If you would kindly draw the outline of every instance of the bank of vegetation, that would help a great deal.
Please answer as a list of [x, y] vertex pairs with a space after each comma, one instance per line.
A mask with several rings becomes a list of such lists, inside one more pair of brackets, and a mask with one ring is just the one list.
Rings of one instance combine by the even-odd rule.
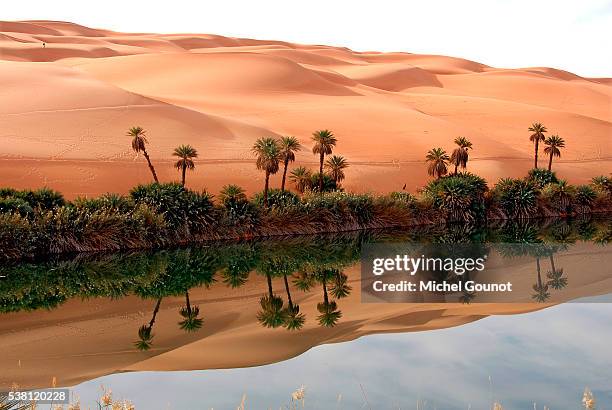
[[[137, 126], [128, 131], [134, 151], [143, 154], [155, 182], [134, 187], [128, 195], [106, 194], [96, 198], [78, 198], [69, 202], [60, 193], [47, 188], [35, 190], [0, 189], [0, 260], [42, 257], [55, 254], [173, 247], [206, 241], [339, 232], [380, 228], [401, 228], [457, 222], [475, 224], [496, 220], [562, 217], [612, 212], [612, 176], [596, 176], [589, 184], [574, 186], [559, 178], [551, 168], [554, 157], [560, 156], [565, 141], [557, 136], [541, 138], [546, 129], [540, 123], [530, 126], [535, 147], [535, 167], [522, 179], [503, 178], [491, 187], [479, 176], [466, 171], [472, 143], [465, 137], [455, 139], [455, 148], [449, 156], [443, 148], [434, 148], [427, 153], [426, 161], [432, 180], [415, 195], [402, 190], [383, 195], [346, 193], [341, 185], [349, 164], [344, 157], [332, 154], [338, 140], [330, 130], [316, 131], [312, 137], [312, 152], [320, 160], [315, 173], [301, 166], [287, 172], [301, 146], [295, 137], [261, 138], [252, 146], [256, 167], [265, 174], [264, 190], [248, 198], [241, 186], [227, 184], [216, 197], [208, 192], [189, 189], [185, 186], [187, 171], [196, 169], [197, 149], [183, 144], [173, 151], [181, 182], [160, 183], [146, 148], [148, 142], [145, 131]], [[549, 155], [548, 169], [537, 168], [538, 142], [546, 144], [545, 153]], [[270, 176], [282, 171], [282, 182], [279, 188], [270, 188]], [[287, 179], [294, 189], [288, 190]]]

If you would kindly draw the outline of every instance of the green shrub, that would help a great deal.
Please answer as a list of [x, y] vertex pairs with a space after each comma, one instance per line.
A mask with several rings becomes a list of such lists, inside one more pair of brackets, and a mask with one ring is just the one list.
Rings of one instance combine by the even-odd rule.
[[48, 188], [43, 188], [36, 190], [26, 190], [18, 191], [11, 188], [2, 188], [0, 191], [0, 198], [7, 199], [11, 198], [15, 199], [19, 199], [27, 203], [32, 208], [51, 209], [65, 205], [66, 202], [61, 194]]
[[413, 205], [417, 200], [417, 198], [413, 195], [407, 192], [402, 191], [400, 192], [390, 192], [389, 197], [395, 201], [409, 205]]
[[591, 208], [594, 202], [597, 197], [597, 193], [591, 186], [587, 185], [580, 185], [576, 187], [574, 198], [577, 205], [588, 208]]
[[542, 197], [552, 208], [561, 212], [570, 212], [575, 193], [575, 188], [567, 183], [564, 179], [556, 183], [551, 183], [546, 185], [542, 190]]
[[80, 208], [85, 209], [91, 212], [98, 210], [103, 210], [124, 213], [132, 212], [135, 209], [136, 205], [131, 198], [112, 193], [108, 193], [96, 198], [91, 199], [87, 198], [78, 198], [73, 201], [71, 205]]
[[22, 216], [32, 215], [33, 209], [30, 204], [22, 199], [13, 197], [0, 198], [0, 213], [17, 213]]
[[[297, 205], [300, 201], [300, 198], [294, 193], [290, 191], [282, 191], [278, 189], [270, 189], [268, 192], [268, 206], [271, 208], [284, 208]], [[263, 191], [255, 194], [252, 200], [254, 203], [260, 207], [263, 207], [264, 201], [264, 196]]]
[[243, 188], [234, 184], [224, 185], [220, 193], [219, 198], [222, 204], [226, 207], [234, 203], [242, 202], [247, 200], [247, 197]]
[[[328, 175], [324, 173], [323, 176], [323, 192], [332, 192], [338, 190], [338, 187], [335, 181]], [[319, 192], [319, 174], [318, 172], [311, 175], [309, 185], [308, 183], [307, 189], [313, 192]]]
[[606, 195], [610, 198], [612, 198], [612, 177], [605, 176], [597, 176], [592, 179], [592, 184], [595, 189]]
[[176, 229], [181, 228], [187, 229], [196, 233], [201, 232], [211, 225], [215, 218], [213, 205], [211, 196], [205, 192], [199, 193], [188, 190], [178, 183], [168, 183], [164, 184], [154, 183], [146, 185], [140, 185], [131, 190], [130, 195], [133, 200], [136, 204], [146, 204], [158, 213], [162, 214], [169, 227]]
[[538, 191], [535, 185], [531, 181], [516, 179], [502, 179], [496, 185], [493, 191], [496, 200], [507, 217], [512, 218], [524, 219], [528, 218], [535, 217], [538, 209], [537, 207]]
[[484, 194], [488, 190], [485, 179], [470, 173], [460, 173], [458, 174], [439, 178], [430, 182], [423, 190], [423, 194], [431, 198], [433, 207], [447, 212], [449, 221], [471, 221], [484, 218], [486, 210], [484, 204]]
[[530, 182], [535, 186], [540, 189], [549, 184], [554, 183], [560, 182], [556, 176], [555, 172], [546, 169], [536, 168], [529, 170], [526, 180]]

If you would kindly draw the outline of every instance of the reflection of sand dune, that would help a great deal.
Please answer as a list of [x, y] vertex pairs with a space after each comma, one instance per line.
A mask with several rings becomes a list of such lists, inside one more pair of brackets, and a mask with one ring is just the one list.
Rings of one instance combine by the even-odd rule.
[[[72, 196], [122, 189], [149, 179], [146, 172], [133, 171], [125, 129], [138, 123], [150, 131], [151, 155], [163, 180], [177, 177], [169, 166], [172, 148], [180, 143], [190, 143], [200, 149], [201, 161], [246, 159], [253, 140], [264, 135], [294, 134], [308, 146], [310, 133], [317, 128], [332, 128], [339, 138], [338, 151], [356, 164], [347, 173], [346, 188], [360, 191], [397, 189], [406, 183], [412, 189], [426, 180], [425, 166], [397, 168], [394, 164], [422, 162], [425, 151], [436, 145], [449, 149], [456, 135], [469, 135], [476, 148], [471, 157], [476, 160], [472, 169], [493, 181], [503, 176], [524, 174], [531, 164], [532, 149], [526, 128], [532, 121], [540, 121], [565, 138], [567, 147], [555, 169], [571, 182], [582, 182], [611, 166], [611, 79], [590, 79], [552, 68], [499, 69], [459, 58], [401, 53], [356, 52], [342, 48], [196, 34], [130, 34], [94, 29], [60, 21], [0, 22], [0, 82], [2, 86], [0, 122], [0, 175], [5, 183], [23, 188], [48, 184]], [[227, 171], [208, 168], [189, 177], [189, 183], [215, 191], [227, 181]], [[94, 159], [114, 162], [100, 165], [90, 180], [66, 179], [53, 161], [62, 159], [73, 161], [72, 176], [84, 175]], [[234, 181], [251, 190], [260, 186], [260, 177], [251, 163], [233, 169]], [[16, 173], [10, 158], [29, 158], [35, 164]], [[316, 159], [305, 151], [298, 156], [298, 163], [309, 164]], [[507, 164], [507, 157], [523, 159], [520, 163]], [[116, 185], [115, 171], [122, 175], [122, 184]]]
[[[292, 296], [306, 316], [305, 328], [291, 333], [283, 328], [265, 329], [256, 320], [260, 297], [267, 291], [264, 277], [254, 274], [245, 286], [232, 290], [219, 281], [209, 289], [191, 289], [190, 294], [191, 303], [199, 305], [205, 324], [199, 332], [188, 334], [179, 329], [179, 309], [185, 301], [181, 298], [173, 297], [164, 298], [154, 326], [153, 350], [141, 353], [133, 348], [139, 326], [150, 321], [155, 301], [129, 297], [113, 301], [103, 300], [70, 301], [55, 310], [2, 315], [0, 322], [0, 349], [4, 353], [0, 365], [0, 389], [15, 382], [23, 386], [47, 386], [55, 375], [61, 385], [71, 385], [106, 374], [124, 371], [209, 369], [254, 366], [286, 360], [318, 345], [352, 340], [365, 335], [380, 333], [424, 331], [462, 325], [492, 315], [525, 313], [543, 308], [550, 305], [530, 303], [534, 284], [537, 280], [535, 260], [521, 257], [516, 259], [491, 259], [491, 276], [478, 279], [480, 283], [512, 281], [517, 292], [494, 299], [513, 303], [474, 303], [470, 305], [435, 303], [445, 300], [443, 295], [425, 295], [416, 304], [363, 304], [360, 297], [360, 275], [358, 265], [346, 270], [353, 293], [337, 302], [343, 315], [336, 327], [323, 329], [316, 324], [317, 306], [323, 297], [320, 285], [307, 294], [292, 288]], [[612, 256], [606, 248], [589, 244], [579, 244], [555, 255], [556, 269], [563, 269], [568, 282], [564, 289], [549, 289], [551, 303], [559, 303], [581, 297], [612, 293], [612, 281], [609, 274], [598, 267], [609, 265]], [[273, 280], [274, 291], [286, 300], [282, 279]], [[540, 266], [544, 281], [551, 266], [547, 257], [542, 257]], [[481, 301], [490, 302], [494, 300], [486, 295]]]

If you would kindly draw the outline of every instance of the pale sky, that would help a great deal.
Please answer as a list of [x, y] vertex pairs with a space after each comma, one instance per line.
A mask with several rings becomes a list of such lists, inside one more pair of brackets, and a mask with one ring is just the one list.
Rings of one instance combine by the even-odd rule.
[[400, 0], [310, 0], [301, 2], [282, 0], [174, 0], [158, 1], [102, 0], [94, 1], [72, 0], [21, 0], [3, 3], [0, 18], [4, 20], [44, 19], [70, 21], [88, 26], [128, 32], [190, 33], [207, 33], [250, 38], [282, 40], [301, 43], [345, 46], [358, 51], [399, 51], [457, 56], [500, 67], [548, 66], [568, 70], [584, 76], [612, 77], [612, 0], [424, 0], [420, 1]]

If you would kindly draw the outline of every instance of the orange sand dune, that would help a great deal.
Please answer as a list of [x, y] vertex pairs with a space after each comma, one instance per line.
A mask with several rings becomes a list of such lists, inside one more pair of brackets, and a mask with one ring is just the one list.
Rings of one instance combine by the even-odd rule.
[[188, 185], [216, 192], [226, 183], [239, 182], [251, 192], [260, 188], [261, 178], [250, 155], [250, 147], [259, 136], [288, 134], [297, 136], [307, 149], [298, 155], [298, 165], [315, 166], [316, 159], [310, 152], [310, 135], [315, 129], [331, 128], [340, 140], [336, 150], [353, 164], [347, 172], [346, 189], [358, 191], [386, 191], [400, 189], [405, 183], [412, 191], [427, 180], [423, 159], [427, 150], [437, 145], [451, 151], [455, 136], [468, 136], [475, 145], [468, 168], [494, 183], [499, 177], [523, 175], [532, 165], [533, 148], [528, 139], [527, 127], [535, 120], [565, 138], [567, 147], [554, 165], [560, 176], [578, 184], [612, 169], [612, 84], [609, 78], [590, 79], [552, 68], [501, 69], [454, 57], [400, 53], [355, 52], [345, 48], [225, 37], [201, 34], [130, 34], [94, 29], [61, 21], [0, 22], [0, 184], [31, 188], [46, 185], [65, 192], [67, 196], [94, 195], [111, 190], [125, 192], [132, 185], [150, 180], [145, 164], [131, 152], [126, 129], [137, 124], [148, 130], [152, 159], [164, 181], [179, 178], [171, 166], [173, 147], [183, 143], [192, 144], [201, 152], [196, 171], [188, 176]]

